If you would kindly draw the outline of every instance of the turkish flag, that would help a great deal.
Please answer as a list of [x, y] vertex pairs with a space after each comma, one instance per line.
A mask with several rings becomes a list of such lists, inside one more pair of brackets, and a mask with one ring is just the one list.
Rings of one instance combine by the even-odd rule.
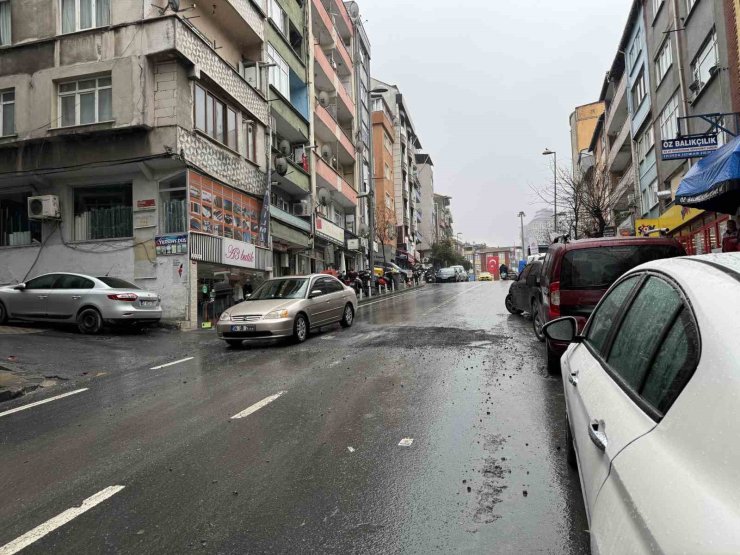
[[487, 259], [487, 266], [488, 272], [494, 276], [498, 276], [499, 270], [499, 256], [488, 256]]

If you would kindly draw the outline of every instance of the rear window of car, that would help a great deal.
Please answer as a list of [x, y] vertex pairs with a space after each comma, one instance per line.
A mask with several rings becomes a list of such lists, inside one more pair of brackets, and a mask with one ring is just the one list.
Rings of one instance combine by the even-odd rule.
[[121, 289], [139, 289], [139, 287], [119, 278], [105, 276], [103, 277], [99, 277], [97, 278], [108, 286], [112, 288]]
[[563, 259], [560, 278], [560, 289], [606, 289], [627, 271], [643, 263], [658, 259], [680, 256], [684, 254], [678, 247], [670, 245], [625, 245], [610, 247], [597, 247], [572, 250], [566, 253]]

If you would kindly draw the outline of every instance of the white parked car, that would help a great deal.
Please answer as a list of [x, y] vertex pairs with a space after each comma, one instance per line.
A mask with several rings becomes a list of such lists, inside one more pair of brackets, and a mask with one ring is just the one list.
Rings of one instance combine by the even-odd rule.
[[577, 465], [590, 526], [592, 553], [740, 553], [740, 445], [738, 441], [740, 389], [740, 252], [656, 260], [629, 271], [609, 289], [591, 316], [581, 336], [576, 336], [577, 324], [572, 316], [551, 321], [543, 328], [550, 339], [572, 342], [561, 359], [567, 411], [569, 462]]

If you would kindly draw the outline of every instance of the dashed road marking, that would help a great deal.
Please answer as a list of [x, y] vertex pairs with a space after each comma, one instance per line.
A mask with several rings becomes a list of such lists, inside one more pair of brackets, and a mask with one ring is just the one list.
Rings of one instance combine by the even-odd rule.
[[355, 449], [353, 447], [349, 446], [347, 448], [350, 453], [354, 453], [355, 451]]
[[31, 408], [40, 405], [73, 395], [83, 392], [88, 390], [90, 388], [83, 388], [52, 397], [35, 402], [2, 412], [0, 413], [0, 417], [6, 416], [11, 414]]
[[231, 417], [231, 419], [239, 419], [244, 418], [248, 416], [271, 403], [287, 392], [285, 391], [281, 391], [264, 399], [252, 405], [246, 409]]
[[150, 370], [156, 370], [174, 365], [194, 359], [194, 357], [188, 357], [179, 360], [168, 363], [167, 363], [150, 368]]
[[0, 555], [14, 555], [51, 532], [62, 526], [106, 500], [122, 490], [126, 486], [116, 485], [107, 488], [85, 499], [79, 507], [72, 507], [40, 525], [0, 548]]
[[404, 438], [399, 442], [398, 446], [407, 447], [411, 446], [413, 443], [414, 439], [412, 438]]

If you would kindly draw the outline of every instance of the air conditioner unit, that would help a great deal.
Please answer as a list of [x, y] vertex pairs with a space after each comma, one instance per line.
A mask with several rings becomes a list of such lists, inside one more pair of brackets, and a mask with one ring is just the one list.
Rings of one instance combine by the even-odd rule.
[[59, 197], [55, 195], [45, 195], [41, 196], [29, 197], [27, 200], [28, 218], [34, 220], [56, 219], [60, 219]]
[[293, 214], [296, 216], [310, 216], [310, 207], [308, 202], [302, 201], [303, 202], [293, 203]]

